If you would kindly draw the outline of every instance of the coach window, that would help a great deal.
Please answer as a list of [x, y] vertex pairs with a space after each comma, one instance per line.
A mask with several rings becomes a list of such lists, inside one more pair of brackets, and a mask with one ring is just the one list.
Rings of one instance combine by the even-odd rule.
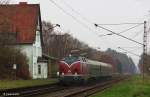
[[82, 58], [83, 62], [86, 62], [86, 59], [84, 58]]
[[84, 58], [82, 58], [83, 63], [84, 62]]
[[86, 58], [84, 58], [84, 59], [86, 63]]

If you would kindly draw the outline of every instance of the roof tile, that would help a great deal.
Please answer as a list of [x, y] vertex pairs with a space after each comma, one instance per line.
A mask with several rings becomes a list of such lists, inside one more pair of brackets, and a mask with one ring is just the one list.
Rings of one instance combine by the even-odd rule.
[[18, 34], [16, 36], [17, 43], [33, 43], [35, 39], [36, 27], [37, 19], [39, 15], [39, 9], [40, 9], [38, 4], [32, 4], [20, 3], [22, 4], [8, 5], [1, 5], [0, 8], [0, 32], [9, 32]]

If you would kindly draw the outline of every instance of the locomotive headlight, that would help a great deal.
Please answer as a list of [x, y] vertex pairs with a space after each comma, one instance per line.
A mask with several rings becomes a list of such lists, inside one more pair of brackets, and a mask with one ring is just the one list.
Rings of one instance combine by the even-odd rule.
[[75, 76], [77, 76], [77, 72], [75, 72]]
[[61, 75], [59, 74], [61, 73], [57, 72], [57, 76]]
[[63, 71], [62, 74], [63, 75], [64, 75]]

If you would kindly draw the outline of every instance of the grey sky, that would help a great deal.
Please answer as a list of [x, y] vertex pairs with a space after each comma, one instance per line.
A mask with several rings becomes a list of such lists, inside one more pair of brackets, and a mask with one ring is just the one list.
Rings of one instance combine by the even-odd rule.
[[[49, 21], [54, 24], [56, 23], [60, 24], [63, 30], [63, 32], [68, 32], [80, 40], [95, 48], [100, 47], [102, 51], [103, 50], [106, 50], [108, 48], [116, 49], [118, 51], [122, 52], [122, 50], [118, 50], [117, 48], [118, 46], [123, 47], [131, 47], [136, 46], [136, 48], [126, 48], [124, 49], [131, 50], [132, 50], [132, 52], [141, 55], [142, 51], [141, 45], [131, 42], [125, 39], [119, 37], [115, 35], [102, 37], [98, 37], [98, 35], [110, 33], [108, 32], [98, 28], [96, 29], [92, 23], [96, 23], [100, 24], [107, 23], [112, 23], [133, 22], [143, 22], [149, 18], [149, 14], [150, 6], [149, 7], [150, 1], [148, 0], [53, 0], [59, 5], [66, 11], [77, 18], [80, 22], [84, 23], [84, 26], [75, 21], [72, 17], [69, 16], [64, 13], [59, 9], [49, 0], [13, 0], [14, 3], [17, 3], [21, 1], [26, 1], [29, 3], [40, 3], [41, 5], [42, 20], [46, 20]], [[142, 35], [143, 24], [135, 29], [131, 30], [122, 34], [124, 35], [142, 43], [142, 39], [143, 33]], [[122, 26], [104, 26], [114, 31], [119, 32], [120, 32], [130, 27], [135, 26], [133, 25], [126, 25]], [[66, 3], [81, 14], [82, 15], [78, 15], [65, 5]], [[133, 58], [135, 63], [137, 63], [139, 58], [136, 56], [129, 54], [127, 54]], [[89, 27], [87, 29], [85, 25]], [[88, 19], [88, 21], [83, 19]], [[57, 29], [55, 30], [59, 30], [61, 29]]]

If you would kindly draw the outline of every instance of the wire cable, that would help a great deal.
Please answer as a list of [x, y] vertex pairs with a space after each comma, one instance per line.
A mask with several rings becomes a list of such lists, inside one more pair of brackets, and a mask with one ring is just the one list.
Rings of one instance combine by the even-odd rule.
[[95, 24], [95, 27], [98, 27], [105, 30], [110, 32], [116, 35], [126, 39], [136, 43], [142, 45], [144, 44], [139, 42], [138, 42], [130, 38], [124, 36], [115, 32], [103, 27], [98, 25], [99, 24]]
[[130, 51], [124, 49], [120, 47], [117, 48], [125, 51], [126, 51], [126, 52], [136, 56], [141, 57], [141, 56]]
[[130, 52], [134, 52], [144, 47], [140, 47], [130, 50]]
[[130, 49], [135, 48], [142, 48], [140, 47], [135, 46], [131, 46], [129, 47], [120, 47], [123, 48], [132, 48]]
[[68, 7], [70, 10], [71, 8], [71, 12], [72, 11], [78, 15], [85, 21], [91, 24], [95, 24], [89, 20], [89, 19], [84, 16], [78, 11], [76, 10], [65, 1], [63, 0], [59, 0], [62, 1], [63, 1], [64, 5]]
[[[142, 24], [137, 24], [137, 25], [124, 30], [118, 33], [119, 34], [126, 32], [135, 28], [141, 25], [144, 25]], [[108, 33], [110, 34], [105, 34], [99, 35], [99, 37], [108, 36], [109, 35], [113, 35], [113, 33]]]
[[[88, 30], [93, 31], [91, 28], [89, 28], [90, 27], [85, 24], [76, 18], [76, 17], [69, 13], [70, 13], [64, 10], [61, 6], [58, 5], [54, 0], [50, 0], [50, 2], [52, 2], [58, 8], [67, 15], [73, 18], [72, 19], [73, 19], [84, 27], [89, 30]], [[110, 30], [100, 26], [97, 26], [112, 33], [110, 32], [119, 36], [125, 38], [136, 43], [143, 45], [144, 45], [141, 43], [126, 37], [122, 35], [121, 35]], [[113, 25], [124, 25], [124, 24], [143, 24], [143, 23], [119, 23], [119, 24], [113, 24]], [[75, 11], [74, 9], [71, 9]], [[96, 24], [97, 25], [97, 24]], [[112, 25], [112, 24], [111, 24]], [[128, 29], [127, 30], [128, 30]]]
[[137, 25], [127, 29], [118, 33], [119, 34], [126, 32], [137, 27], [141, 25], [144, 25], [142, 24], [137, 24]]
[[132, 38], [135, 38], [140, 35], [140, 34], [144, 32], [143, 28], [142, 30], [141, 30], [137, 32], [136, 33], [133, 37], [132, 35]]
[[[80, 21], [74, 16], [66, 11], [60, 6], [55, 2], [52, 0], [48, 0], [51, 2], [58, 8], [67, 15], [71, 17], [73, 18], [71, 19], [73, 19], [85, 28], [93, 32], [94, 31], [90, 28], [88, 27], [90, 26], [88, 26], [82, 22]], [[96, 32], [95, 34], [97, 34]]]
[[99, 25], [128, 25], [141, 24], [145, 24], [143, 23], [119, 23], [117, 24], [96, 24]]
[[[54, 5], [62, 11], [69, 16], [71, 16], [75, 21], [79, 23], [86, 28], [93, 32], [93, 30], [86, 25], [80, 21], [75, 17], [69, 13], [67, 12], [60, 6], [52, 0], [50, 0]], [[96, 33], [94, 34], [98, 35], [100, 34]], [[105, 41], [107, 41], [106, 39]], [[93, 24], [94, 24], [94, 23], [93, 22]]]

